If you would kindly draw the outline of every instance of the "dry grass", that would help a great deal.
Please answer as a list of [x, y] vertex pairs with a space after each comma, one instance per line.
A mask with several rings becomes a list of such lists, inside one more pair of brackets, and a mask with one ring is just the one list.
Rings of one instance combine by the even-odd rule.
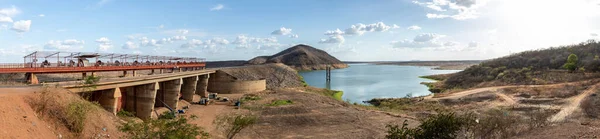
[[65, 130], [69, 131], [61, 134], [68, 138], [83, 138], [98, 137], [102, 138], [110, 136], [114, 137], [118, 137], [122, 135], [122, 133], [118, 131], [116, 125], [118, 125], [117, 118], [102, 108], [96, 103], [89, 102], [81, 98], [80, 96], [66, 92], [59, 88], [49, 87], [45, 87], [40, 91], [38, 92], [27, 101], [36, 112], [40, 118], [53, 123], [55, 127], [67, 129]]
[[592, 94], [586, 98], [586, 99], [581, 102], [581, 107], [583, 111], [588, 117], [593, 118], [599, 118], [600, 114], [600, 95], [599, 97], [600, 91], [595, 92], [597, 93]]

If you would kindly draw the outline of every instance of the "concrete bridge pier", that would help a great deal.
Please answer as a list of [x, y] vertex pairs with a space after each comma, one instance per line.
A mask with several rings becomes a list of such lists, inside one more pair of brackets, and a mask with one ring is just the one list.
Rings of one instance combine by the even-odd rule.
[[126, 93], [126, 104], [125, 108], [126, 110], [131, 112], [135, 112], [136, 116], [142, 119], [148, 119], [152, 118], [152, 112], [154, 111], [154, 107], [157, 90], [160, 88], [158, 83], [153, 83], [141, 85], [140, 85], [132, 87], [128, 87], [125, 89]]
[[196, 90], [196, 94], [201, 95], [199, 96], [208, 98], [208, 93], [207, 89], [208, 85], [209, 74], [204, 74], [206, 75], [200, 75], [198, 76], [199, 80], [197, 81]]
[[115, 114], [122, 108], [118, 105], [120, 105], [120, 101], [122, 96], [121, 92], [121, 88], [114, 88], [116, 89], [102, 90], [100, 91], [101, 95], [98, 101], [102, 107], [106, 109], [106, 110]]
[[25, 75], [28, 83], [31, 84], [39, 84], [39, 81], [37, 77], [34, 73], [26, 73]]
[[172, 80], [161, 82], [159, 83], [160, 87], [157, 94], [156, 101], [154, 106], [165, 106], [165, 104], [174, 109], [178, 108], [178, 103], [180, 91], [181, 91], [182, 79], [175, 79], [177, 80]]
[[183, 84], [181, 89], [182, 97], [185, 100], [192, 103], [194, 95], [196, 91], [197, 87], [198, 76], [194, 76], [192, 77], [183, 78]]

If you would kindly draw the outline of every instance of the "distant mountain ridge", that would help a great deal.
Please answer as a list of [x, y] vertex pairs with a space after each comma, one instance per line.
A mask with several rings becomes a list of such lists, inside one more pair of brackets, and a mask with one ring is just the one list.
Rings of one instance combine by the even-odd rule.
[[321, 70], [325, 69], [327, 65], [331, 65], [334, 68], [345, 68], [349, 66], [346, 64], [324, 51], [304, 44], [300, 44], [287, 49], [275, 54], [271, 56], [259, 56], [252, 59], [248, 61], [248, 64], [254, 65], [270, 63], [282, 63], [291, 67], [297, 70]]

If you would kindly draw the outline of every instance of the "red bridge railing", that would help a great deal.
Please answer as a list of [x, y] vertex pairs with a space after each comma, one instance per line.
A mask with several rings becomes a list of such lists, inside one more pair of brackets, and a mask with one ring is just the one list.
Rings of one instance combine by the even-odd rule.
[[146, 65], [132, 65], [110, 66], [99, 66], [101, 65], [95, 66], [96, 65], [79, 67], [71, 66], [72, 67], [66, 66], [51, 66], [45, 67], [40, 65], [40, 64], [24, 66], [27, 64], [0, 64], [0, 73], [64, 73], [87, 72], [113, 71], [134, 70], [160, 69], [181, 68], [201, 68], [205, 67], [205, 62], [195, 62], [193, 63], [180, 63], [168, 64]]

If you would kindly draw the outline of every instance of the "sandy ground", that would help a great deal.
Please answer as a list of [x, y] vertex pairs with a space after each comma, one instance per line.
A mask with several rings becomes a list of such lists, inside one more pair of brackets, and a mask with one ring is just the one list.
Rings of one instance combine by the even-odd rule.
[[0, 127], [2, 127], [2, 130], [0, 130], [0, 138], [11, 139], [42, 138], [40, 137], [49, 138], [57, 138], [59, 134], [55, 134], [53, 128], [48, 124], [44, 121], [39, 119], [34, 111], [25, 100], [25, 96], [26, 97], [33, 95], [33, 92], [37, 90], [36, 88], [0, 88]]

